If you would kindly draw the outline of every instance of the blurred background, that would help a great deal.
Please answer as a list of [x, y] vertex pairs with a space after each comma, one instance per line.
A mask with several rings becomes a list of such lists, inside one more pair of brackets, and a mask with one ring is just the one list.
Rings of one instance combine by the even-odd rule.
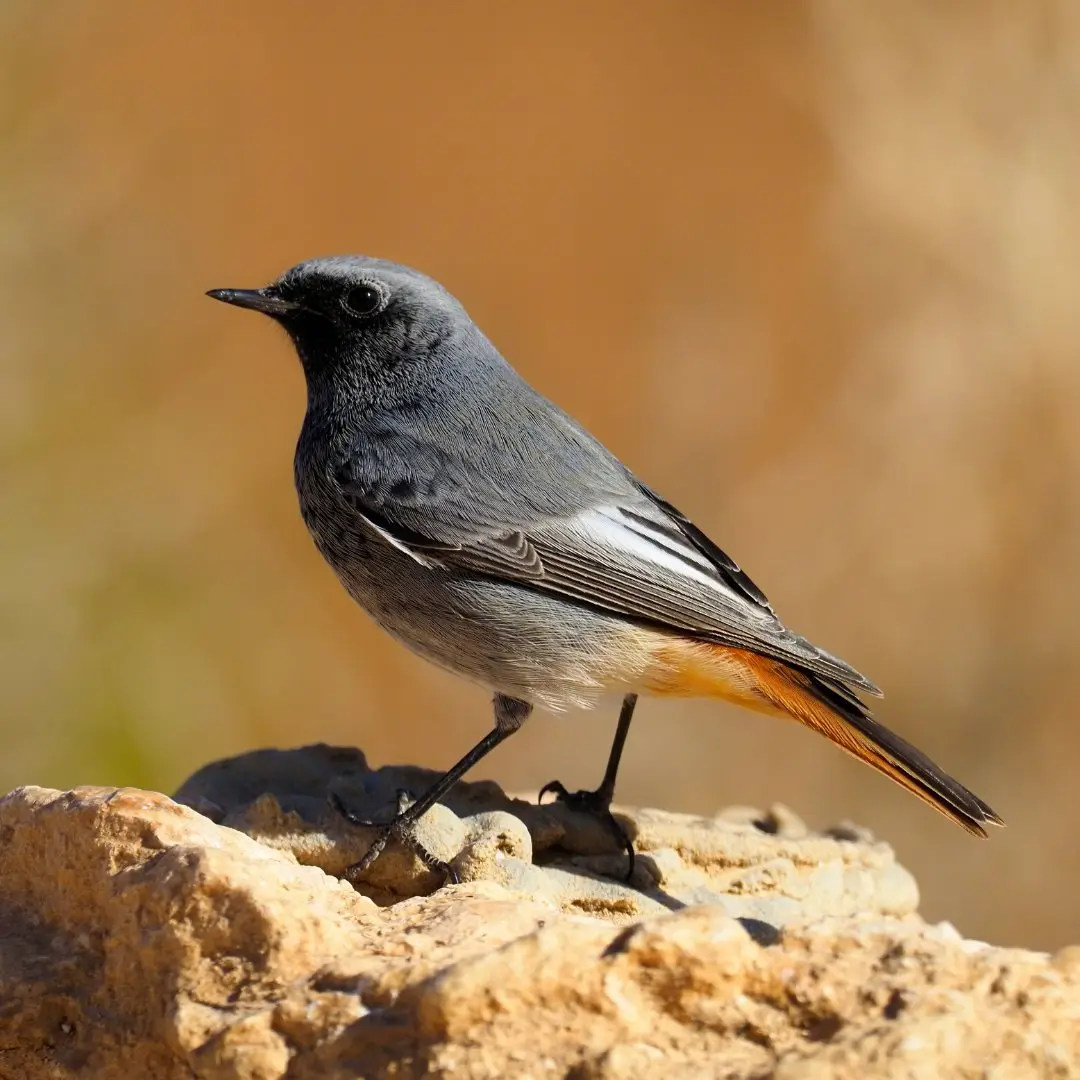
[[[300, 369], [284, 336], [267, 322], [205, 300], [205, 288], [261, 285], [306, 256], [358, 251], [414, 264], [446, 283], [527, 379], [565, 407], [743, 563], [790, 625], [852, 662], [887, 689], [879, 715], [999, 809], [1011, 827], [982, 844], [804, 729], [711, 703], [647, 701], [639, 710], [620, 777], [620, 801], [708, 814], [727, 804], [788, 804], [815, 826], [852, 818], [890, 841], [921, 882], [926, 915], [1004, 944], [1052, 947], [1080, 939], [1078, 842], [1080, 521], [1080, 8], [1066, 0], [881, 5], [817, 2], [325, 4], [76, 2], [9, 0], [0, 7], [0, 447], [4, 504], [0, 537], [0, 785], [134, 784], [171, 791], [201, 763], [255, 747], [323, 741], [361, 746], [373, 761], [448, 766], [489, 727], [487, 694], [427, 666], [382, 635], [347, 598], [310, 543], [296, 509], [290, 462], [305, 403]], [[574, 788], [600, 780], [615, 712], [536, 718], [474, 773], [522, 791], [557, 776]]]

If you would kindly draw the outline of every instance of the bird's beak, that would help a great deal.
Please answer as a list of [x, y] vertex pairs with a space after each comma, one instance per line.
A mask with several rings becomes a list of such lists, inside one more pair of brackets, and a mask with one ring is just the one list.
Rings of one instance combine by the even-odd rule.
[[216, 289], [208, 291], [206, 295], [212, 298], [232, 305], [257, 311], [270, 316], [279, 316], [298, 310], [301, 306], [278, 296], [269, 288], [251, 290], [239, 289]]

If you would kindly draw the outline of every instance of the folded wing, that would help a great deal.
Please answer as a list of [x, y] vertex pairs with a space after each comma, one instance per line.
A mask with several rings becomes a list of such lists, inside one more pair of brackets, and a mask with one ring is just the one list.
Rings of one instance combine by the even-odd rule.
[[[875, 695], [881, 691], [856, 670], [783, 626], [763, 593], [736, 563], [672, 507], [641, 486], [632, 499], [595, 506], [564, 517], [549, 517], [510, 529], [478, 528], [471, 532], [458, 526], [452, 538], [439, 528], [420, 531], [416, 513], [408, 523], [393, 520], [385, 504], [376, 508], [345, 486], [356, 509], [382, 537], [426, 566], [451, 568], [562, 595], [582, 604], [711, 641], [748, 649], [796, 664], [805, 670]], [[425, 534], [444, 532], [443, 538]]]

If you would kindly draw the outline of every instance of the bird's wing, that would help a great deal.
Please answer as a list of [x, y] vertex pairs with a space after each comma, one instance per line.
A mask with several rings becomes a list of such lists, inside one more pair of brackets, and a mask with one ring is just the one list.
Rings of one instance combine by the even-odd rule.
[[457, 498], [451, 526], [444, 504], [438, 518], [415, 501], [403, 506], [390, 499], [375, 498], [345, 470], [337, 477], [354, 508], [383, 539], [427, 567], [462, 571], [564, 596], [585, 605], [730, 646], [744, 648], [798, 665], [805, 670], [876, 695], [881, 691], [854, 669], [783, 626], [763, 593], [740, 567], [684, 516], [645, 487], [636, 484], [619, 498], [558, 515], [536, 515], [534, 519], [505, 528], [475, 522], [498, 520], [491, 506], [477, 506], [475, 514], [465, 514]]

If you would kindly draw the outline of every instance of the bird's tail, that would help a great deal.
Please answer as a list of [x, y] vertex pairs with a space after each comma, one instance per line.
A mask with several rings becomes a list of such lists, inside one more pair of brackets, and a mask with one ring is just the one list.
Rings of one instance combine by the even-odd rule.
[[864, 704], [841, 683], [749, 651], [706, 643], [669, 640], [663, 661], [647, 689], [659, 694], [688, 694], [721, 697], [755, 709], [794, 718], [826, 737], [839, 747], [894, 780], [973, 835], [986, 837], [985, 825], [1005, 824], [991, 807], [933, 763], [928, 757], [873, 718]]

